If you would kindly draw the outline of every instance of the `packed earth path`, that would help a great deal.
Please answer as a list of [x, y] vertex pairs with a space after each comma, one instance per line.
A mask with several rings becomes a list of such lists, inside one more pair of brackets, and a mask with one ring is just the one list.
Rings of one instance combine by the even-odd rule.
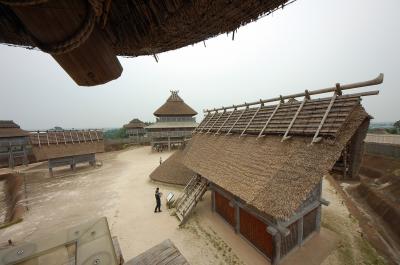
[[[54, 177], [49, 176], [46, 163], [31, 165], [27, 168], [19, 168], [25, 174], [27, 195], [25, 202], [29, 209], [22, 222], [0, 230], [0, 244], [4, 244], [9, 239], [16, 243], [39, 237], [45, 237], [55, 232], [106, 215], [112, 236], [117, 236], [119, 241], [124, 258], [128, 260], [168, 238], [172, 240], [191, 265], [210, 264], [243, 264], [256, 265], [269, 263], [258, 251], [237, 234], [216, 214], [211, 212], [210, 195], [208, 191], [203, 200], [198, 204], [194, 213], [184, 227], [179, 228], [177, 219], [165, 206], [165, 196], [172, 191], [177, 197], [182, 187], [152, 182], [149, 178], [150, 173], [159, 165], [160, 156], [164, 162], [172, 153], [167, 152], [159, 153], [151, 151], [150, 147], [139, 147], [116, 152], [99, 154], [98, 159], [102, 162], [102, 166], [96, 167], [82, 166], [73, 172], [68, 169], [59, 169], [54, 171]], [[347, 210], [332, 187], [325, 181], [323, 194], [332, 204], [323, 210], [323, 227], [320, 234], [308, 241], [301, 249], [282, 261], [283, 265], [294, 264], [322, 264], [326, 265], [351, 264], [377, 264], [368, 262], [381, 261], [365, 240], [359, 240], [356, 221], [349, 217]], [[154, 191], [157, 186], [163, 194], [161, 213], [154, 213], [155, 203]], [[347, 227], [346, 236], [336, 231], [341, 231], [341, 226]], [[342, 247], [351, 247], [350, 253]], [[317, 247], [319, 255], [314, 255]], [[313, 257], [312, 261], [303, 257]], [[364, 255], [365, 250], [369, 252], [368, 256]], [[333, 223], [337, 226], [332, 228]]]

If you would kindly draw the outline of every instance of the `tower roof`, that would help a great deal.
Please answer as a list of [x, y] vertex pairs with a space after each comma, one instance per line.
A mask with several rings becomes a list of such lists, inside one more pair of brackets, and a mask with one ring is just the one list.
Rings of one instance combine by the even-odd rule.
[[124, 128], [129, 129], [137, 129], [144, 128], [146, 125], [140, 120], [136, 118], [132, 119], [134, 120], [131, 120], [128, 124], [124, 125]]
[[192, 116], [197, 115], [197, 112], [184, 102], [182, 98], [178, 95], [179, 90], [171, 90], [171, 94], [170, 96], [165, 103], [154, 112], [155, 117], [156, 116]]

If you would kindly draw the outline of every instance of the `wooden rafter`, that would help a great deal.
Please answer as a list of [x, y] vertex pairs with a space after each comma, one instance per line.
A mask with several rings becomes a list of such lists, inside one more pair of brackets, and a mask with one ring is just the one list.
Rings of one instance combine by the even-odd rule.
[[290, 138], [290, 135], [288, 138], [288, 135], [296, 119], [301, 111], [303, 107], [307, 101], [308, 100], [307, 97], [305, 97], [297, 110], [286, 131], [281, 141], [284, 141]]
[[[200, 132], [201, 134], [203, 131], [203, 130], [213, 118], [217, 113], [217, 112], [218, 111], [214, 112], [212, 116], [211, 115], [210, 119], [209, 118], [203, 127], [202, 125], [202, 129], [201, 127]], [[212, 114], [208, 114], [210, 115]]]
[[245, 128], [242, 132], [240, 136], [240, 137], [244, 136], [246, 131], [254, 119], [257, 115], [258, 113], [264, 105], [262, 104], [261, 104], [258, 109], [257, 109], [252, 117], [248, 123]]
[[224, 112], [222, 113], [220, 113], [222, 114], [218, 116], [218, 117], [210, 127], [206, 133], [208, 134], [214, 126], [219, 120], [222, 116]]
[[232, 115], [236, 110], [235, 108], [228, 116], [222, 124], [215, 134], [215, 135], [219, 134], [219, 132], [230, 118]]
[[231, 131], [235, 126], [240, 119], [246, 111], [247, 110], [249, 109], [247, 108], [243, 109], [243, 110], [234, 123], [226, 134], [227, 135], [229, 135]]
[[321, 121], [317, 129], [311, 142], [311, 144], [315, 143], [319, 141], [318, 137], [319, 133], [321, 130], [324, 124], [335, 101], [338, 94], [335, 92], [331, 99], [329, 104]]
[[264, 136], [263, 134], [265, 130], [269, 124], [272, 119], [275, 115], [279, 108], [281, 104], [281, 102], [279, 102], [276, 106], [273, 112], [268, 119], [262, 130], [260, 132], [257, 138], [263, 137]]

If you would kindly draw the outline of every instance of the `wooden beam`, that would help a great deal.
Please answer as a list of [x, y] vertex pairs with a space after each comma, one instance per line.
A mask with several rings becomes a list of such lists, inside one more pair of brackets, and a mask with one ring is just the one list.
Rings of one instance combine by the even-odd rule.
[[220, 130], [221, 130], [226, 123], [232, 115], [236, 110], [237, 109], [233, 109], [230, 113], [226, 119], [222, 124], [215, 134], [216, 135], [218, 135]]
[[218, 117], [210, 127], [206, 133], [207, 135], [209, 133], [214, 126], [219, 120], [222, 116], [223, 114], [222, 112], [221, 115], [218, 116]]
[[[281, 96], [274, 98], [258, 101], [236, 105], [236, 107], [247, 107], [253, 105], [257, 105], [261, 103], [267, 103], [271, 102], [280, 101], [287, 99], [294, 98], [303, 97], [307, 95], [309, 96], [314, 95], [327, 93], [336, 91], [336, 86], [332, 87], [321, 89], [309, 91], [304, 92], [285, 96]], [[343, 85], [341, 86], [341, 90], [345, 90], [364, 87], [369, 86], [377, 85], [382, 83], [385, 76], [381, 73], [379, 76], [371, 80], [360, 82]], [[221, 108], [214, 109], [214, 111], [220, 110], [224, 108], [228, 109], [233, 107], [223, 107]], [[205, 110], [205, 112], [211, 111], [209, 110]]]
[[263, 134], [265, 130], [276, 113], [279, 108], [281, 104], [281, 102], [279, 102], [276, 106], [273, 112], [269, 117], [266, 123], [263, 128], [260, 132], [257, 138], [263, 137], [264, 136]]
[[319, 133], [323, 126], [325, 122], [334, 103], [337, 96], [337, 93], [335, 92], [331, 99], [331, 100], [320, 123], [311, 142], [311, 144], [318, 142], [317, 138], [318, 138]]
[[288, 139], [289, 137], [287, 136], [295, 121], [301, 111], [303, 107], [307, 101], [307, 98], [304, 98], [302, 102], [296, 112], [287, 129], [281, 141], [282, 142]]
[[[211, 116], [209, 120], [207, 120], [207, 122], [203, 125], [205, 126], [202, 126], [201, 130], [200, 128], [200, 133], [204, 132], [203, 131], [203, 130], [213, 118], [216, 114], [217, 112], [218, 111], [214, 112], [212, 116]], [[211, 115], [211, 114], [212, 113], [208, 114]]]
[[244, 110], [243, 108], [243, 110], [234, 123], [231, 127], [226, 134], [227, 135], [229, 135], [231, 131], [243, 115], [247, 109], [246, 107]]
[[242, 132], [240, 136], [241, 138], [244, 134], [245, 135], [246, 130], [247, 130], [251, 123], [254, 119], [258, 113], [264, 105], [262, 104], [261, 104], [252, 117], [248, 123], [245, 128]]

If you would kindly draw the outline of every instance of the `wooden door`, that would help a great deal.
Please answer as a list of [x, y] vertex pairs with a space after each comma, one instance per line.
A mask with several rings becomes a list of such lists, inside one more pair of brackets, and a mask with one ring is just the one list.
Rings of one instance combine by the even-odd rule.
[[268, 257], [272, 259], [273, 249], [273, 239], [271, 235], [267, 231], [267, 225], [256, 217], [245, 210], [240, 208], [240, 233], [248, 240], [258, 249]]
[[235, 217], [235, 211], [234, 207], [230, 206], [229, 203], [229, 199], [226, 198], [222, 195], [217, 192], [215, 192], [215, 206], [216, 212], [217, 212], [230, 224], [231, 224], [234, 228], [236, 224]]

